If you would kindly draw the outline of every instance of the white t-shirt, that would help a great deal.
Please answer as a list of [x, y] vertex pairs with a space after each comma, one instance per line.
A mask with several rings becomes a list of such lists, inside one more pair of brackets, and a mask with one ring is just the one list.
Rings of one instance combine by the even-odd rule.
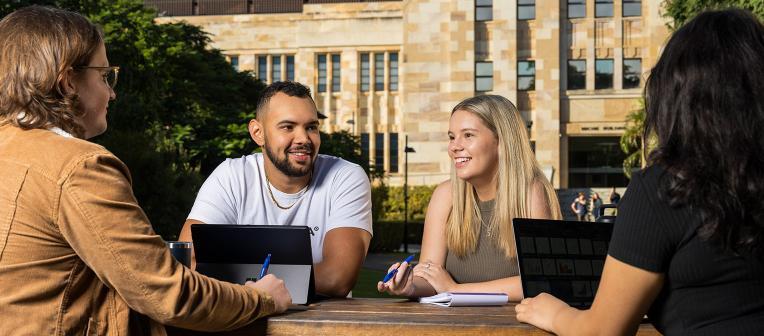
[[313, 263], [322, 262], [323, 241], [327, 232], [337, 227], [351, 227], [363, 229], [372, 234], [371, 205], [371, 195], [369, 179], [361, 167], [355, 164], [333, 156], [319, 155], [316, 160], [311, 181], [307, 187], [295, 194], [285, 194], [271, 185], [273, 195], [281, 206], [295, 205], [286, 210], [278, 208], [270, 197], [266, 184], [262, 154], [258, 153], [235, 159], [227, 159], [217, 167], [201, 187], [188, 218], [211, 224], [288, 225], [300, 225], [309, 226], [313, 232], [311, 236]]

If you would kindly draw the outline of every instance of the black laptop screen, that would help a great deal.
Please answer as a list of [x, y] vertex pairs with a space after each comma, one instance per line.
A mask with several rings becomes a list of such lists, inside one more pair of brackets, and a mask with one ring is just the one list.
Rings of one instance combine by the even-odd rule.
[[310, 235], [310, 228], [303, 226], [273, 226], [251, 225], [223, 225], [197, 224], [191, 226], [196, 261], [206, 263], [249, 263], [253, 264], [262, 263], [268, 253], [272, 254], [271, 264], [312, 265], [312, 259]]
[[513, 224], [524, 296], [533, 297], [543, 292], [549, 293], [575, 307], [582, 308], [590, 307], [598, 287], [614, 223], [558, 221], [554, 220], [514, 219]]

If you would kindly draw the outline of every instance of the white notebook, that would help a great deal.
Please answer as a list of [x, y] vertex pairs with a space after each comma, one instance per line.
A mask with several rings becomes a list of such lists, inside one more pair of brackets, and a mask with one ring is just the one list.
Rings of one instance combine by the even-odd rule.
[[445, 292], [429, 297], [423, 297], [418, 300], [422, 303], [426, 303], [449, 307], [462, 306], [496, 306], [508, 304], [508, 295], [504, 293], [473, 293]]

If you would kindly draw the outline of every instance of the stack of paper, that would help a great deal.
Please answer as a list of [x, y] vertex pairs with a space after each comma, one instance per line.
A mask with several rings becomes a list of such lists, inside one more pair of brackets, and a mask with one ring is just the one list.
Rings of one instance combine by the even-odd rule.
[[449, 307], [460, 306], [494, 306], [503, 305], [508, 302], [508, 295], [504, 293], [473, 293], [445, 292], [433, 296], [420, 298], [420, 303], [426, 303]]

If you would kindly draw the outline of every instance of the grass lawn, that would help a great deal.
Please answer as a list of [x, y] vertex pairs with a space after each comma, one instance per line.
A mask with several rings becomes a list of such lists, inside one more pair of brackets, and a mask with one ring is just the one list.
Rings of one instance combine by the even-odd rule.
[[390, 295], [383, 293], [379, 293], [376, 288], [377, 282], [381, 280], [385, 276], [385, 272], [371, 269], [361, 268], [358, 280], [357, 279], [356, 285], [353, 289], [353, 297], [370, 297], [374, 298], [379, 297], [390, 297]]

